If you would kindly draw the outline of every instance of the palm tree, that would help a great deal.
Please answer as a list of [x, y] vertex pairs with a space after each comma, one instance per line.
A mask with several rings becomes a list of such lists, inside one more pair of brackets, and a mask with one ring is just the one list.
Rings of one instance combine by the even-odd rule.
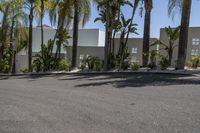
[[149, 49], [150, 37], [150, 33], [151, 17], [151, 13], [153, 6], [153, 0], [143, 0], [145, 9], [145, 13], [144, 26], [143, 41], [143, 67], [147, 67], [148, 63], [149, 53]]
[[28, 37], [27, 36], [26, 28], [24, 26], [28, 25], [27, 24], [27, 19], [28, 21], [27, 15], [23, 12], [22, 8], [23, 4], [23, 1], [21, 0], [22, 1], [18, 0], [20, 1], [11, 1], [12, 7], [10, 15], [10, 34], [10, 45], [11, 55], [10, 62], [11, 70], [10, 68], [11, 73], [15, 74], [15, 57], [17, 52], [22, 48], [23, 48], [22, 44], [25, 39], [26, 41]]
[[[67, 27], [68, 29], [70, 22], [71, 24], [72, 16], [71, 18], [72, 14], [73, 2], [72, 0], [53, 0], [51, 4], [52, 4], [52, 7], [49, 12], [50, 20], [50, 21], [52, 25], [56, 25], [57, 23], [57, 28], [56, 33], [53, 40], [53, 45], [56, 42], [57, 49], [56, 50], [55, 59], [59, 61], [60, 60], [60, 56], [61, 46], [65, 43], [66, 45], [66, 38], [69, 38], [67, 31]], [[51, 50], [51, 54], [52, 54], [53, 48], [52, 46]]]
[[[26, 28], [24, 28], [24, 25], [26, 25], [26, 16], [22, 9], [23, 2], [22, 0], [18, 0], [18, 1], [13, 0], [8, 2], [6, 1], [0, 1], [2, 2], [0, 5], [0, 10], [3, 14], [3, 25], [2, 32], [3, 32], [2, 36], [3, 40], [3, 44], [1, 49], [2, 51], [2, 56], [4, 53], [4, 49], [7, 48], [9, 48], [10, 53], [9, 51], [10, 56], [9, 60], [10, 72], [15, 73], [15, 58], [16, 50], [19, 49], [22, 45], [21, 46], [22, 39], [24, 40], [26, 36]], [[15, 47], [17, 48], [15, 51], [14, 48]], [[10, 42], [10, 46], [9, 44]]]
[[73, 20], [74, 18], [73, 23], [73, 41], [72, 56], [72, 68], [76, 68], [77, 66], [76, 62], [77, 58], [77, 51], [78, 39], [78, 35], [79, 21], [79, 5], [78, 1], [79, 2], [78, 0], [74, 0], [74, 16]]
[[[95, 0], [95, 1], [98, 5], [98, 9], [100, 13], [99, 12], [100, 17], [96, 18], [95, 21], [101, 20], [100, 21], [105, 24], [105, 28], [106, 32], [105, 39], [104, 58], [104, 70], [106, 71], [108, 68], [109, 61], [109, 57], [108, 56], [112, 54], [113, 56], [114, 54], [114, 40], [116, 33], [118, 30], [117, 26], [120, 21], [121, 10], [121, 6], [128, 5], [132, 7], [133, 9], [130, 25], [134, 24], [133, 23], [133, 18], [135, 14], [136, 9], [140, 0], [134, 0], [134, 2], [132, 5], [129, 1], [125, 0], [109, 0], [111, 1], [103, 0]], [[128, 32], [125, 38], [125, 43], [127, 43], [131, 28], [129, 25], [128, 30]], [[111, 48], [112, 45], [112, 50]]]
[[175, 40], [176, 42], [179, 37], [180, 27], [174, 28], [174, 29], [169, 26], [170, 27], [166, 27], [165, 30], [165, 32], [168, 38], [168, 44], [165, 43], [160, 40], [156, 40], [153, 44], [150, 45], [152, 46], [159, 45], [163, 47], [162, 49], [166, 51], [168, 55], [167, 56], [169, 64], [167, 65], [171, 66], [172, 62], [172, 58], [174, 50], [178, 45], [175, 45]]
[[39, 0], [25, 0], [24, 3], [24, 8], [29, 10], [29, 41], [28, 45], [29, 43], [28, 47], [29, 45], [28, 50], [28, 68], [29, 72], [32, 72], [32, 34], [33, 24], [34, 16], [34, 12], [39, 10], [39, 4], [40, 4]]
[[3, 14], [2, 21], [1, 36], [2, 36], [1, 39], [2, 39], [1, 41], [2, 45], [0, 49], [0, 61], [2, 60], [5, 48], [8, 47], [9, 38], [8, 35], [9, 21], [8, 17], [9, 17], [10, 6], [9, 2], [3, 1], [5, 2], [0, 3], [0, 12], [4, 13]]
[[48, 0], [41, 0], [40, 11], [40, 19], [41, 33], [41, 50], [42, 58], [44, 53], [43, 52], [44, 43], [44, 39], [43, 24], [43, 19], [45, 11], [45, 9], [46, 9], [50, 10], [51, 8], [51, 4], [53, 4], [49, 1], [48, 3]]
[[169, 0], [169, 4], [168, 2], [169, 8], [169, 14], [171, 14], [174, 8], [178, 6], [179, 6], [182, 12], [181, 19], [180, 33], [179, 38], [178, 54], [178, 58], [177, 69], [184, 69], [185, 64], [186, 60], [187, 49], [188, 39], [188, 33], [190, 17], [191, 9], [192, 0]]
[[78, 36], [79, 22], [82, 21], [83, 25], [88, 21], [90, 14], [90, 0], [74, 0], [73, 3], [74, 10], [73, 25], [73, 38], [72, 55], [72, 67], [73, 69], [77, 67], [77, 50], [78, 40]]
[[44, 37], [43, 33], [44, 35], [43, 30], [43, 24], [44, 10], [44, 0], [41, 0], [41, 11], [40, 16], [41, 14], [40, 19], [41, 33], [41, 50], [42, 58], [44, 53], [43, 52], [44, 39], [43, 35]]

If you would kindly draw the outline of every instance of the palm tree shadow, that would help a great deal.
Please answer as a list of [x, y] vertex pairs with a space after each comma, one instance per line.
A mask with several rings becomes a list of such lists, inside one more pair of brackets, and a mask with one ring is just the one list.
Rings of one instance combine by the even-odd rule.
[[121, 77], [119, 76], [113, 76], [111, 75], [103, 79], [104, 78], [96, 79], [92, 79], [93, 82], [82, 84], [77, 85], [74, 87], [85, 87], [94, 86], [111, 85], [117, 88], [131, 87], [135, 87], [154, 86], [161, 86], [180, 85], [200, 85], [200, 79], [199, 79], [196, 77], [192, 76], [192, 79], [190, 75], [177, 75], [159, 74], [141, 74], [139, 75], [122, 75]]

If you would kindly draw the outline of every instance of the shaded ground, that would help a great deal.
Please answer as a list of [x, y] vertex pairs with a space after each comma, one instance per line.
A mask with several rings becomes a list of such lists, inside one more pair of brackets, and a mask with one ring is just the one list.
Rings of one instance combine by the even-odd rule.
[[191, 75], [150, 74], [109, 74], [105, 75], [89, 74], [73, 74], [69, 75], [26, 76], [6, 77], [0, 77], [0, 133], [198, 133], [200, 129], [200, 77], [196, 77]]

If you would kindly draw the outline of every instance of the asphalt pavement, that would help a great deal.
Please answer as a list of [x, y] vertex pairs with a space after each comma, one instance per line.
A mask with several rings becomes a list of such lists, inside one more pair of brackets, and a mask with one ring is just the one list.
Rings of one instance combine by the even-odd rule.
[[200, 133], [200, 77], [191, 75], [161, 74], [68, 74], [52, 75], [12, 76], [0, 76], [0, 133]]

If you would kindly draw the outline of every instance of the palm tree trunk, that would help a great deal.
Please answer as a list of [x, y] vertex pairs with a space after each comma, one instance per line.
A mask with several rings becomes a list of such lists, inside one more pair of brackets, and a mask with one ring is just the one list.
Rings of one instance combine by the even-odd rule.
[[168, 51], [169, 57], [168, 61], [169, 59], [169, 65], [170, 67], [172, 63], [172, 59], [173, 51], [171, 50]]
[[73, 39], [72, 54], [72, 68], [75, 69], [77, 68], [77, 52], [78, 38], [79, 21], [79, 13], [78, 9], [79, 11], [78, 7], [79, 9], [78, 4], [78, 0], [74, 0], [74, 15], [73, 30]]
[[[112, 47], [113, 57], [115, 54], [115, 38], [117, 31], [115, 28], [112, 39]], [[121, 21], [120, 20], [121, 6], [120, 7], [119, 5], [118, 10], [117, 22]]]
[[33, 6], [31, 3], [29, 18], [29, 41], [28, 56], [28, 66], [29, 72], [32, 72], [32, 35], [33, 21]]
[[8, 17], [7, 19], [8, 16], [9, 6], [6, 6], [5, 12], [2, 20], [2, 45], [0, 49], [0, 62], [3, 57], [4, 51], [4, 50], [7, 44], [7, 39], [8, 25], [8, 19], [7, 21]]
[[182, 14], [181, 23], [180, 32], [179, 41], [178, 60], [177, 69], [184, 69], [186, 58], [187, 51], [188, 35], [189, 24], [190, 18], [191, 6], [192, 0], [184, 0], [183, 3]]
[[127, 44], [130, 32], [131, 28], [131, 26], [133, 23], [133, 19], [135, 15], [136, 10], [140, 0], [135, 0], [134, 3], [132, 13], [130, 26], [129, 26], [128, 30], [125, 41], [125, 44]]
[[151, 10], [147, 11], [149, 10], [146, 10], [145, 13], [144, 29], [143, 40], [143, 67], [147, 67], [148, 63], [149, 54], [149, 50], [150, 36], [150, 27], [151, 23], [150, 25], [151, 21]]
[[44, 0], [41, 0], [41, 21], [40, 19], [41, 23], [40, 21], [41, 25], [41, 53], [43, 58], [44, 52], [43, 54], [44, 50], [43, 52], [44, 44], [44, 38], [43, 27], [43, 23], [44, 9]]
[[14, 25], [14, 18], [12, 18], [12, 22], [10, 32], [10, 40], [11, 44], [10, 42], [10, 48], [12, 52], [10, 53], [12, 53], [11, 56], [10, 60], [10, 64], [11, 68], [10, 66], [10, 72], [14, 74], [15, 72], [15, 61], [14, 56], [15, 52], [14, 45], [13, 35]]
[[109, 52], [108, 54], [109, 50], [109, 24], [110, 26], [109, 21], [109, 0], [106, 4], [106, 23], [105, 30], [106, 28], [105, 40], [104, 55], [104, 71], [107, 71], [108, 69], [108, 58]]

